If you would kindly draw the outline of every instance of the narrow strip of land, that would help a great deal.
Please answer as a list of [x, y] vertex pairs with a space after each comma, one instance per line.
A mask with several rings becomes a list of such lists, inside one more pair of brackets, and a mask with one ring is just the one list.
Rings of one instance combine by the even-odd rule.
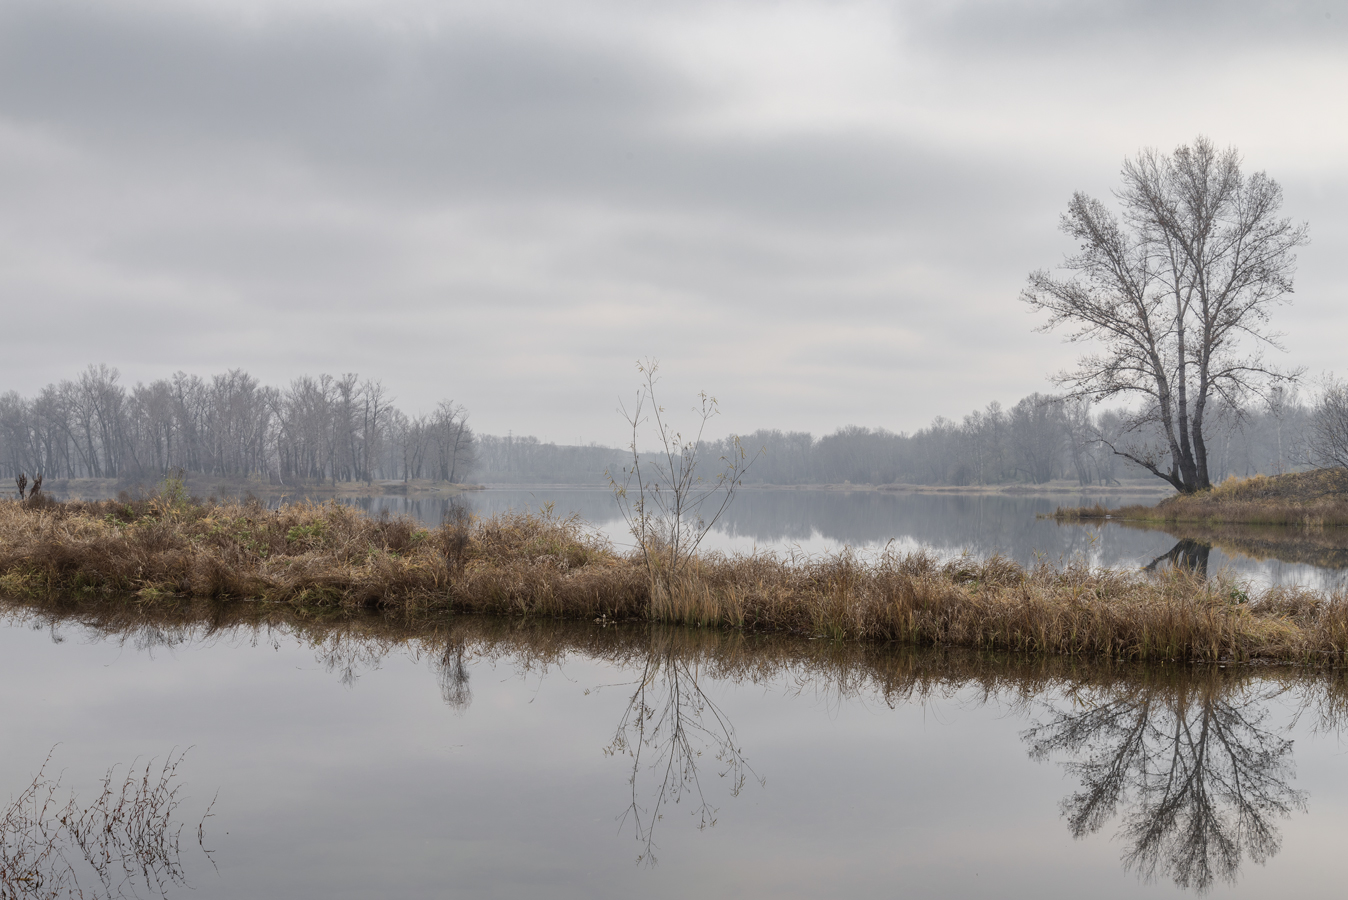
[[411, 616], [469, 612], [524, 617], [649, 621], [754, 632], [789, 633], [839, 641], [903, 642], [965, 648], [1090, 655], [1119, 659], [1271, 661], [1321, 665], [1339, 665], [1348, 651], [1348, 596], [1285, 587], [1253, 592], [1233, 581], [1173, 571], [1154, 576], [1070, 565], [1024, 568], [1002, 558], [941, 561], [926, 553], [840, 554], [803, 559], [772, 555], [695, 557], [678, 573], [654, 572], [637, 556], [619, 554], [577, 519], [523, 515], [452, 521], [429, 530], [406, 518], [370, 517], [340, 503], [289, 505], [269, 511], [258, 502], [217, 504], [195, 501], [178, 488], [145, 498], [98, 502], [0, 501], [0, 595], [18, 599], [130, 604], [204, 600], [282, 604], [316, 614], [353, 614], [373, 608]]

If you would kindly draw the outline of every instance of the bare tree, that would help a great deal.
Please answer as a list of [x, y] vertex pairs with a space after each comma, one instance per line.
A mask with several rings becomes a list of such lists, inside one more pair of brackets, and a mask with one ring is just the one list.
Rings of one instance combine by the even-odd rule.
[[1310, 459], [1315, 465], [1348, 467], [1348, 384], [1329, 378], [1325, 383], [1323, 392], [1313, 411], [1311, 425], [1307, 441]]
[[1219, 150], [1203, 137], [1169, 155], [1148, 149], [1123, 164], [1123, 187], [1114, 194], [1123, 211], [1120, 219], [1098, 200], [1077, 192], [1062, 219], [1062, 230], [1080, 243], [1080, 252], [1065, 258], [1066, 279], [1042, 270], [1032, 273], [1021, 300], [1051, 315], [1043, 330], [1068, 325], [1072, 341], [1100, 341], [1103, 351], [1083, 356], [1075, 370], [1062, 373], [1055, 379], [1077, 396], [1098, 400], [1119, 395], [1142, 395], [1144, 404], [1132, 423], [1135, 430], [1158, 429], [1160, 441], [1117, 445], [1111, 449], [1188, 494], [1210, 486], [1204, 425], [1209, 404], [1219, 399], [1238, 409], [1242, 398], [1283, 377], [1262, 361], [1261, 346], [1278, 347], [1276, 335], [1267, 329], [1270, 308], [1291, 294], [1296, 248], [1307, 242], [1307, 227], [1279, 217], [1282, 189], [1262, 172], [1244, 176], [1236, 149]]
[[1051, 480], [1058, 465], [1061, 452], [1068, 440], [1061, 399], [1036, 393], [1024, 398], [1013, 407], [1009, 415], [1009, 428], [1017, 469], [1035, 484], [1043, 484]]
[[474, 450], [475, 436], [468, 422], [468, 412], [460, 405], [447, 400], [439, 403], [429, 420], [430, 440], [436, 454], [435, 478], [452, 483], [458, 483], [464, 479], [474, 463]]

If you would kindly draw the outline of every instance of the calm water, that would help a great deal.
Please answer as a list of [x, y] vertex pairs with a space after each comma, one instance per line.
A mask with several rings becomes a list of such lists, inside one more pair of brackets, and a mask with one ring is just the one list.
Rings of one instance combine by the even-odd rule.
[[[1173, 549], [1177, 538], [1160, 531], [1139, 530], [1110, 523], [1103, 526], [1064, 525], [1036, 517], [1062, 506], [1100, 503], [1110, 509], [1121, 504], [1117, 496], [907, 494], [870, 491], [745, 491], [741, 492], [704, 542], [707, 548], [732, 552], [767, 550], [815, 554], [849, 548], [874, 551], [889, 545], [901, 550], [928, 549], [948, 558], [967, 552], [982, 557], [1001, 554], [1029, 566], [1042, 559], [1053, 562], [1084, 559], [1093, 565], [1130, 568], [1145, 566]], [[495, 489], [464, 494], [461, 499], [382, 497], [348, 501], [368, 511], [409, 514], [429, 525], [438, 525], [451, 502], [461, 502], [482, 515], [510, 511], [535, 511], [550, 504], [559, 515], [577, 514], [622, 547], [632, 542], [612, 493], [603, 490]], [[1211, 572], [1226, 570], [1256, 585], [1299, 583], [1324, 590], [1348, 587], [1348, 536], [1338, 557], [1327, 566], [1296, 562], [1306, 554], [1252, 557], [1229, 546], [1213, 546], [1208, 564]]]
[[[22, 792], [50, 750], [66, 787], [90, 798], [105, 768], [190, 747], [180, 767], [181, 878], [194, 897], [949, 897], [1046, 898], [1166, 896], [1336, 896], [1343, 887], [1342, 847], [1348, 836], [1348, 762], [1339, 726], [1345, 690], [1340, 681], [1212, 670], [1071, 667], [1061, 662], [772, 642], [678, 631], [454, 620], [433, 636], [400, 636], [371, 623], [339, 633], [313, 625], [250, 629], [217, 614], [211, 626], [158, 623], [96, 626], [90, 616], [49, 620], [11, 611], [0, 624], [0, 788]], [[196, 826], [212, 797], [218, 797], [203, 832], [209, 857], [197, 846]]]

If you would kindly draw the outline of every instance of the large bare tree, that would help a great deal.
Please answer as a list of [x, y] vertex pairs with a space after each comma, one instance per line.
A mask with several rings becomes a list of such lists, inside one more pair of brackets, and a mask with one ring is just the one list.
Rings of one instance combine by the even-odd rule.
[[1021, 299], [1051, 316], [1041, 330], [1067, 326], [1070, 340], [1097, 342], [1099, 351], [1082, 356], [1076, 368], [1055, 378], [1075, 396], [1098, 400], [1121, 395], [1141, 395], [1142, 404], [1129, 423], [1128, 439], [1110, 448], [1187, 494], [1210, 487], [1204, 417], [1218, 400], [1238, 409], [1245, 397], [1288, 375], [1275, 372], [1262, 357], [1264, 347], [1280, 348], [1268, 326], [1269, 310], [1292, 294], [1295, 248], [1307, 242], [1307, 227], [1278, 216], [1283, 197], [1280, 185], [1261, 172], [1245, 176], [1236, 149], [1221, 150], [1202, 137], [1168, 155], [1147, 149], [1123, 164], [1123, 186], [1114, 193], [1120, 212], [1078, 191], [1061, 221], [1063, 231], [1079, 242], [1079, 251], [1064, 260], [1065, 278], [1043, 270], [1032, 273]]

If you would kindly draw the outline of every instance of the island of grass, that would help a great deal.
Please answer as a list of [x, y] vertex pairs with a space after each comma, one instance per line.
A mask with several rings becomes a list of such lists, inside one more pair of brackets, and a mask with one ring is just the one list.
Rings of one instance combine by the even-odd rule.
[[1232, 478], [1208, 490], [1172, 496], [1153, 506], [1129, 505], [1110, 510], [1098, 505], [1088, 507], [1060, 507], [1052, 516], [1063, 521], [1082, 521], [1110, 519], [1136, 522], [1219, 525], [1301, 526], [1315, 528], [1348, 526], [1348, 468], [1330, 468], [1273, 476], [1260, 475], [1244, 479]]
[[690, 558], [678, 572], [653, 572], [641, 554], [620, 552], [576, 518], [513, 514], [475, 520], [463, 514], [429, 530], [406, 518], [368, 516], [339, 502], [294, 504], [268, 511], [259, 501], [206, 503], [187, 496], [180, 485], [151, 496], [98, 502], [0, 501], [0, 597], [36, 605], [88, 604], [145, 610], [192, 603], [281, 605], [299, 615], [326, 618], [365, 615], [372, 609], [408, 622], [467, 613], [529, 618], [648, 622], [759, 633], [781, 633], [842, 642], [885, 642], [1148, 660], [1269, 661], [1319, 665], [1342, 665], [1348, 652], [1348, 595], [1280, 586], [1257, 592], [1226, 577], [1202, 578], [1179, 569], [1155, 575], [1090, 568], [1084, 564], [1020, 566], [1003, 558], [941, 560], [924, 553], [837, 554], [808, 558], [708, 553]]

